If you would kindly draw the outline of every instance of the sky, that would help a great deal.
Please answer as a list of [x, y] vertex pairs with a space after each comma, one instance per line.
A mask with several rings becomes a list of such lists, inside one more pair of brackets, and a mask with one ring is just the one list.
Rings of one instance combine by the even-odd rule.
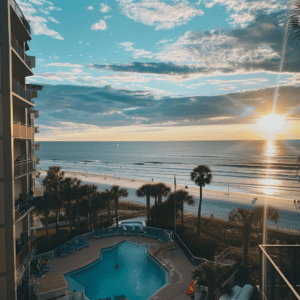
[[[34, 104], [41, 114], [36, 122], [41, 129], [35, 140], [44, 141], [122, 141], [191, 140], [300, 139], [300, 107], [299, 102], [300, 88], [299, 43], [285, 36], [285, 25], [290, 6], [287, 0], [261, 0], [257, 1], [235, 0], [113, 0], [96, 2], [75, 0], [70, 1], [16, 0], [30, 22], [32, 35], [27, 54], [37, 57], [37, 67], [33, 70], [35, 74], [27, 79], [27, 83], [38, 83], [44, 86]], [[262, 117], [273, 112], [284, 117], [284, 126], [274, 133], [259, 126], [259, 122]], [[279, 90], [275, 98], [276, 85]], [[283, 56], [285, 41], [286, 48]]]

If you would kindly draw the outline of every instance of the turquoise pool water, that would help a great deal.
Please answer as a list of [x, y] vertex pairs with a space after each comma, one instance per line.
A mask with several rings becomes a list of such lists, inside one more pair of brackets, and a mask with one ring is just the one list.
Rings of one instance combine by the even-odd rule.
[[[124, 241], [114, 246], [101, 251], [100, 259], [93, 263], [83, 268], [67, 274], [66, 278], [71, 277], [69, 283], [70, 289], [78, 289], [76, 282], [86, 287], [85, 292], [86, 296], [91, 300], [108, 297], [112, 298], [116, 295], [120, 295], [125, 294], [128, 299], [133, 300], [146, 300], [165, 285], [169, 283], [169, 276], [168, 271], [152, 258], [148, 254], [146, 245], [133, 243], [134, 242]], [[117, 263], [121, 268], [114, 268]]]

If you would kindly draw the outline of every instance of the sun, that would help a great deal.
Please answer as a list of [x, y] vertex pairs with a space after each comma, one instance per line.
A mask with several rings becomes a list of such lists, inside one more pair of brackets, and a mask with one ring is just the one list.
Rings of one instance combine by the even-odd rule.
[[284, 116], [275, 114], [276, 113], [271, 113], [271, 114], [264, 116], [258, 121], [258, 126], [262, 129], [270, 133], [274, 133], [277, 132], [282, 129], [285, 124], [285, 121]]

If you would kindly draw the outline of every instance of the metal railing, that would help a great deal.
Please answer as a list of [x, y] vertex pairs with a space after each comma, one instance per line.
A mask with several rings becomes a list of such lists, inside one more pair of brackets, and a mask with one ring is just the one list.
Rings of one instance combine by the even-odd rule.
[[[34, 257], [35, 253], [35, 248], [32, 248], [30, 251], [20, 263], [20, 259], [18, 260], [17, 258], [17, 265], [19, 262], [19, 267], [17, 267], [16, 276], [17, 274], [17, 281], [19, 281], [22, 277], [28, 266]], [[31, 243], [32, 243], [31, 246], [34, 245], [32, 241], [28, 242]]]
[[30, 56], [25, 53], [25, 50], [15, 37], [11, 34], [11, 45], [21, 58], [27, 65], [27, 66], [31, 69], [36, 67], [36, 57], [34, 56]]
[[31, 33], [31, 29], [29, 23], [29, 22], [25, 17], [20, 8], [16, 2], [15, 0], [9, 0], [10, 4], [16, 13], [19, 18], [22, 22], [25, 28], [28, 32], [29, 34]]
[[15, 138], [32, 139], [34, 138], [34, 129], [32, 125], [20, 124], [22, 123], [17, 122], [13, 122], [13, 137]]
[[260, 264], [261, 268], [260, 275], [260, 290], [265, 300], [300, 300], [300, 249], [300, 245], [259, 245], [260, 251]]
[[23, 216], [27, 211], [33, 207], [34, 207], [34, 203], [32, 195], [28, 195], [24, 200], [22, 200], [15, 204], [15, 220], [17, 220]]
[[18, 270], [22, 263], [25, 259], [28, 254], [30, 254], [31, 250], [33, 250], [33, 249], [35, 245], [35, 239], [34, 237], [30, 237], [27, 242], [22, 248], [17, 255], [16, 260], [16, 269]]
[[27, 160], [27, 161], [19, 163], [15, 163], [14, 168], [14, 176], [15, 178], [32, 172], [35, 171], [35, 163], [31, 160]]
[[14, 79], [12, 79], [12, 91], [28, 101], [32, 102], [33, 103], [31, 100], [32, 98], [31, 92], [27, 90], [26, 89], [26, 88], [17, 81]]

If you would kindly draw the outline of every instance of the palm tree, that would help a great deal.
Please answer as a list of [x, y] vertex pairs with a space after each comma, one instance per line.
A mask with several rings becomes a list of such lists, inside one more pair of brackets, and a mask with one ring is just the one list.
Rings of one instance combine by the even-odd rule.
[[195, 182], [196, 185], [200, 187], [200, 198], [198, 212], [198, 216], [197, 233], [197, 237], [201, 236], [200, 235], [200, 220], [201, 216], [202, 196], [202, 187], [205, 187], [205, 184], [210, 184], [212, 180], [212, 176], [211, 171], [209, 167], [205, 165], [199, 165], [195, 168], [194, 168], [190, 175], [191, 176], [191, 180]]
[[300, 27], [299, 23], [300, 17], [300, 0], [294, 0], [293, 3], [293, 7], [290, 12], [288, 18], [286, 28], [286, 33], [292, 38], [296, 40], [296, 41], [300, 39]]
[[106, 204], [105, 199], [105, 197], [103, 197], [103, 192], [100, 192], [98, 191], [93, 194], [92, 199], [91, 205], [93, 224], [94, 222], [94, 228], [98, 227], [97, 226], [97, 218], [99, 210], [105, 209], [104, 208]]
[[152, 194], [153, 190], [153, 185], [147, 184], [143, 184], [137, 191], [137, 196], [140, 197], [146, 197], [147, 211], [147, 224], [149, 224], [150, 218], [150, 198]]
[[75, 198], [76, 198], [77, 187], [76, 187], [78, 179], [76, 178], [67, 177], [63, 179], [61, 183], [62, 185], [62, 190], [61, 192], [63, 196], [63, 198], [67, 200], [67, 206], [68, 216], [70, 224], [70, 236], [72, 232], [72, 216], [71, 201]]
[[62, 206], [62, 201], [61, 197], [60, 192], [62, 185], [62, 181], [64, 177], [64, 173], [59, 166], [50, 166], [48, 170], [47, 169], [47, 174], [45, 178], [43, 180], [43, 184], [45, 187], [45, 191], [51, 193], [53, 197], [54, 207], [55, 205], [56, 221], [56, 234], [58, 234], [58, 229], [59, 229], [58, 225], [59, 219], [60, 210]]
[[107, 205], [108, 216], [108, 220], [109, 224], [111, 224], [110, 211], [110, 203], [114, 198], [110, 191], [107, 188], [103, 193], [102, 198], [103, 196], [104, 201]]
[[115, 203], [115, 212], [116, 220], [117, 232], [118, 230], [118, 202], [121, 197], [128, 197], [128, 193], [127, 189], [123, 188], [121, 188], [117, 185], [113, 185], [115, 186], [112, 186], [110, 191], [113, 196]]
[[201, 286], [199, 285], [206, 286], [208, 289], [208, 300], [217, 300], [221, 297], [219, 295], [222, 289], [222, 285], [224, 281], [224, 277], [228, 271], [228, 267], [223, 266], [219, 264], [215, 264], [211, 262], [205, 262], [195, 268], [192, 272], [192, 280], [196, 281], [196, 286]]
[[82, 198], [84, 194], [84, 191], [81, 184], [81, 180], [78, 179], [75, 184], [74, 187], [75, 196], [76, 204], [76, 211], [77, 225], [77, 229], [81, 228], [80, 227], [80, 220], [79, 207], [79, 203]]
[[[87, 225], [87, 229], [89, 229], [89, 227], [93, 227], [92, 226], [92, 216], [91, 202], [92, 196], [97, 190], [97, 186], [95, 185], [91, 185], [85, 184], [87, 185], [83, 185], [83, 189], [85, 194], [87, 198], [88, 204], [88, 212], [87, 217], [89, 214], [89, 218], [88, 216], [86, 222]], [[90, 226], [89, 225], [90, 223]]]
[[[264, 208], [258, 207], [252, 210], [243, 208], [238, 208], [232, 211], [229, 215], [229, 221], [234, 222], [242, 224], [242, 229], [244, 254], [244, 266], [247, 267], [248, 263], [249, 238], [252, 230], [254, 226], [260, 225], [262, 227], [263, 218], [264, 214], [263, 212]], [[275, 209], [268, 207], [267, 210], [267, 218], [277, 222], [280, 216], [279, 212]]]
[[162, 196], [166, 197], [170, 192], [170, 188], [163, 183], [158, 183], [154, 185], [154, 188], [156, 192], [158, 199], [157, 197], [158, 201], [156, 202], [158, 202], [158, 206], [160, 206], [162, 202]]
[[174, 203], [175, 200], [176, 202], [176, 208], [177, 206], [179, 210], [180, 208], [182, 221], [182, 226], [184, 226], [184, 203], [186, 203], [189, 205], [194, 205], [195, 203], [193, 196], [189, 195], [187, 191], [181, 190], [179, 190], [175, 192], [170, 194], [167, 201], [171, 201]]
[[34, 198], [34, 202], [35, 210], [36, 210], [38, 214], [42, 214], [45, 218], [46, 228], [46, 234], [48, 243], [50, 242], [49, 231], [49, 216], [53, 207], [52, 196], [50, 192], [45, 191], [43, 196]]

